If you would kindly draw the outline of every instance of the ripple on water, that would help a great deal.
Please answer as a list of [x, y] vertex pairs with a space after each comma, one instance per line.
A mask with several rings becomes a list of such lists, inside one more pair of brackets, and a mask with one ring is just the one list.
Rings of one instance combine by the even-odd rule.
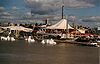
[[2, 42], [4, 41], [0, 42], [0, 64], [99, 64], [99, 51], [98, 51], [99, 49], [95, 47], [85, 47], [69, 44], [64, 44], [66, 43], [56, 45], [54, 46], [49, 46], [43, 45], [39, 43], [35, 42], [36, 43], [28, 44], [28, 43], [24, 41], [8, 42]]

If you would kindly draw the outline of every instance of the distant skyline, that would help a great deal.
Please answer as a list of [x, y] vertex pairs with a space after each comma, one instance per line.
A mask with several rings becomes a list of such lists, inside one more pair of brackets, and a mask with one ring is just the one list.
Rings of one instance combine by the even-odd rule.
[[[18, 11], [23, 11], [23, 12], [32, 10], [33, 14], [38, 14], [43, 15], [47, 14], [45, 15], [51, 14], [55, 14], [53, 13], [57, 14], [60, 14], [61, 12], [60, 7], [63, 3], [64, 2], [65, 7], [64, 10], [65, 15], [69, 15], [82, 16], [100, 16], [100, 1], [98, 0], [61, 0], [63, 1], [60, 0], [0, 0], [0, 10], [2, 10], [3, 7], [6, 11], [11, 11], [13, 9], [18, 9]], [[0, 14], [1, 13], [3, 12], [0, 12]]]

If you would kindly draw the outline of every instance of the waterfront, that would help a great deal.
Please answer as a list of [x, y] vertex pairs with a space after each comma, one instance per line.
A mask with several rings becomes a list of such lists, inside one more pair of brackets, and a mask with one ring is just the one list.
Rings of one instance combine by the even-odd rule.
[[49, 46], [43, 45], [38, 42], [32, 43], [30, 44], [24, 41], [20, 41], [22, 40], [13, 42], [0, 41], [0, 64], [99, 64], [99, 48], [95, 47], [84, 46], [70, 45], [72, 44], [65, 45], [61, 45]]

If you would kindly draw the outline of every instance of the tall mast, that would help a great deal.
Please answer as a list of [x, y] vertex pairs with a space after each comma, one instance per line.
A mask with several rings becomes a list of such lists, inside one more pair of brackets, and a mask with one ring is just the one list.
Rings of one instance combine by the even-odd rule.
[[62, 5], [62, 19], [64, 19], [64, 15], [63, 10], [64, 12], [63, 8], [64, 10], [64, 5]]

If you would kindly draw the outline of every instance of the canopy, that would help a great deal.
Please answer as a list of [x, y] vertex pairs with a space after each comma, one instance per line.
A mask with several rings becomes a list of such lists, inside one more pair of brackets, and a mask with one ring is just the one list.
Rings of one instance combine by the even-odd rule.
[[23, 27], [21, 26], [10, 26], [6, 27], [1, 27], [5, 29], [9, 28], [11, 30], [15, 30], [28, 32], [32, 32], [32, 29]]
[[86, 29], [77, 29], [79, 32], [85, 34]]
[[62, 19], [62, 20], [55, 24], [50, 26], [46, 27], [46, 29], [66, 29], [67, 27], [67, 25], [68, 25], [68, 29], [75, 29], [73, 28], [69, 25], [70, 24], [67, 24], [67, 21], [66, 19]]

